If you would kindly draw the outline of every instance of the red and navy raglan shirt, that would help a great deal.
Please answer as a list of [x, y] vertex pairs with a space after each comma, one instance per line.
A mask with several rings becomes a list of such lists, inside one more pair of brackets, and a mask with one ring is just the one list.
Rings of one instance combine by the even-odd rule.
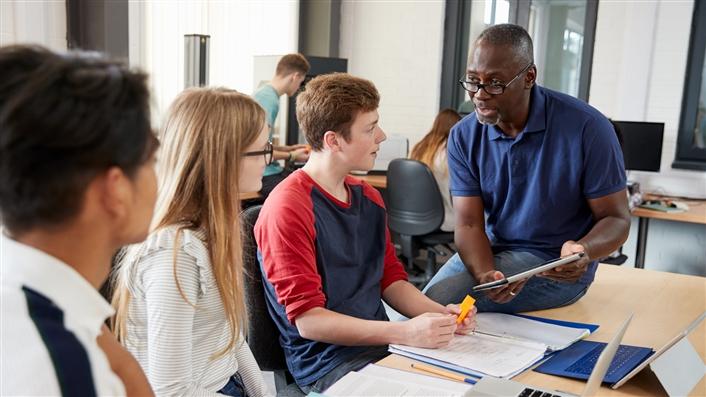
[[296, 317], [313, 308], [320, 307], [361, 319], [388, 321], [381, 299], [383, 291], [394, 282], [407, 279], [407, 275], [396, 256], [387, 226], [386, 211], [380, 193], [369, 185], [353, 177], [346, 177], [345, 184], [348, 190], [349, 202], [343, 202], [330, 195], [301, 169], [290, 175], [274, 189], [264, 204], [255, 227], [255, 231], [269, 312], [281, 333], [280, 342], [283, 348], [289, 369], [298, 384], [302, 386], [313, 383], [344, 361], [367, 348], [335, 345], [302, 338], [295, 325]]

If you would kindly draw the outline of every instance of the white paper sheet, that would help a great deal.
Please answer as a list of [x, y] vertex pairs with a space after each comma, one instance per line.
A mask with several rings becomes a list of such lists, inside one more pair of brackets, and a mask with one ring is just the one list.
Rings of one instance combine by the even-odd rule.
[[328, 397], [362, 396], [368, 397], [377, 396], [461, 396], [470, 389], [470, 385], [466, 385], [441, 379], [374, 365], [370, 365], [358, 372], [350, 372], [323, 393]]

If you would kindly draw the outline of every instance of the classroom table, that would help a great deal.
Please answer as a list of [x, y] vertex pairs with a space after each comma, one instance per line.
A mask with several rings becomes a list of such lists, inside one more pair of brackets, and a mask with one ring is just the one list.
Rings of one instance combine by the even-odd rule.
[[[386, 189], [387, 185], [387, 176], [383, 174], [371, 174], [369, 175], [351, 175], [354, 177], [361, 179], [365, 181], [372, 186], [379, 189]], [[240, 194], [240, 199], [243, 200], [255, 199], [260, 197], [259, 192], [245, 192]]]
[[[690, 208], [684, 212], [665, 212], [637, 207], [632, 210], [632, 215], [638, 217], [638, 234], [637, 238], [635, 268], [644, 268], [644, 264], [646, 252], [648, 229], [650, 219], [656, 219], [691, 223], [706, 224], [706, 200], [690, 200], [678, 199], [686, 203]], [[645, 197], [646, 200], [659, 200], [670, 199], [667, 197], [650, 195]]]
[[[605, 342], [612, 338], [629, 313], [634, 312], [634, 317], [621, 343], [658, 349], [682, 330], [706, 309], [706, 278], [619, 266], [600, 264], [594, 282], [585, 296], [571, 306], [528, 313], [532, 315], [562, 320], [599, 324], [600, 328], [586, 339]], [[645, 369], [616, 391], [604, 386], [597, 393], [601, 396], [667, 396], [655, 375], [649, 369]], [[528, 370], [512, 379], [537, 387], [561, 390], [579, 394], [586, 383], [582, 381], [543, 374]], [[706, 356], [706, 320], [702, 322], [689, 336], [689, 340], [703, 360]], [[378, 362], [380, 365], [417, 372], [409, 366], [414, 360], [394, 354]], [[706, 376], [691, 391], [690, 395], [706, 396]]]
[[356, 175], [354, 174], [353, 176], [366, 182], [372, 186], [378, 189], [387, 189], [387, 174], [378, 174]]

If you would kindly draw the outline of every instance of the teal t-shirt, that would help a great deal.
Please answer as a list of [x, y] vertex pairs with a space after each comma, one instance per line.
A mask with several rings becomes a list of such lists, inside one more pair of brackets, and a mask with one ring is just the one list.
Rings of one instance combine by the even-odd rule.
[[[267, 122], [269, 126], [269, 140], [272, 141], [274, 131], [273, 129], [275, 120], [278, 114], [279, 108], [279, 96], [276, 90], [268, 83], [259, 88], [253, 95], [253, 99], [265, 110]], [[276, 175], [280, 173], [284, 170], [278, 162], [274, 162], [267, 166], [264, 172], [264, 176]]]

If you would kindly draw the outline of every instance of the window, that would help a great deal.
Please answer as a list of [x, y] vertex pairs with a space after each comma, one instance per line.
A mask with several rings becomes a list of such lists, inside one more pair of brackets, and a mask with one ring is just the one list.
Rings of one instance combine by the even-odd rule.
[[695, 2], [686, 75], [675, 160], [672, 165], [675, 168], [706, 170], [706, 64], [705, 60], [706, 46], [706, 6], [705, 2]]
[[253, 64], [255, 55], [281, 55], [297, 51], [298, 1], [283, 0], [261, 2], [219, 1], [209, 2], [189, 0], [176, 2], [168, 1], [149, 1], [129, 2], [130, 22], [129, 36], [130, 48], [130, 64], [140, 67], [151, 75], [149, 82], [155, 107], [154, 122], [159, 123], [162, 115], [174, 98], [184, 87], [184, 34], [210, 34], [210, 58], [209, 85], [229, 87], [248, 94], [252, 93], [254, 86]]
[[586, 11], [586, 1], [560, 2], [549, 0], [532, 0], [530, 8], [529, 23], [528, 30], [534, 41], [535, 62], [538, 71], [537, 82], [541, 85], [579, 98], [579, 88], [584, 40], [584, 26]]
[[[466, 48], [458, 49], [456, 59], [444, 60], [458, 62], [457, 70], [465, 71], [468, 53], [476, 37], [488, 26], [504, 23], [514, 23], [526, 28], [533, 40], [535, 61], [538, 71], [538, 84], [588, 101], [590, 75], [597, 10], [597, 0], [575, 0], [571, 1], [559, 0], [483, 0], [470, 2], [470, 12], [468, 17], [453, 20], [447, 17], [445, 32], [455, 34], [462, 31], [469, 36], [465, 37]], [[445, 98], [444, 85], [449, 83], [445, 81], [446, 75], [442, 74], [442, 106], [452, 106], [466, 112], [473, 108], [464, 92], [454, 91], [452, 101]], [[444, 41], [445, 45], [444, 54], [447, 54], [447, 45], [461, 45], [465, 41], [446, 37]], [[466, 30], [449, 27], [448, 23], [461, 23], [467, 26]], [[447, 0], [447, 8], [459, 2], [455, 0]], [[462, 74], [453, 77], [456, 82]], [[450, 50], [448, 54], [455, 54]]]

